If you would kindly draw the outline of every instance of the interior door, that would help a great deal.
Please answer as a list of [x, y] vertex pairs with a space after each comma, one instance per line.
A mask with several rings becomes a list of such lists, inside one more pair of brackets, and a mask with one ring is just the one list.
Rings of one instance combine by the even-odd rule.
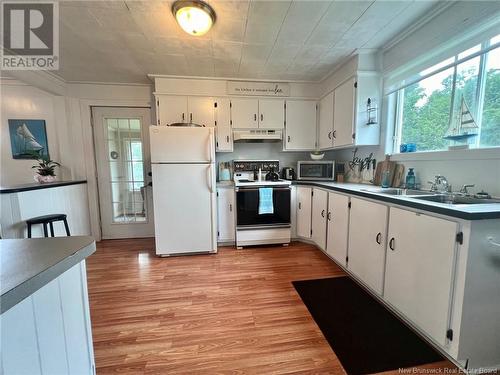
[[328, 221], [327, 240], [327, 245], [326, 252], [340, 264], [345, 267], [347, 254], [349, 225], [349, 197], [345, 195], [330, 192], [328, 200], [328, 212], [327, 217]]
[[318, 144], [320, 149], [327, 149], [333, 147], [333, 121], [334, 93], [332, 92], [326, 96], [320, 101], [319, 108], [319, 123], [318, 140]]
[[311, 194], [312, 188], [302, 187], [298, 186], [297, 189], [297, 237], [310, 238], [311, 236], [311, 210], [312, 198]]
[[149, 185], [150, 160], [148, 127], [151, 122], [150, 108], [93, 107], [92, 109], [98, 182], [102, 239], [149, 237], [154, 236], [152, 189]]
[[240, 98], [235, 98], [231, 100], [231, 114], [232, 124], [233, 128], [243, 129], [248, 128], [258, 128], [258, 99]]
[[324, 250], [326, 246], [327, 218], [328, 192], [318, 189], [313, 189], [312, 206], [312, 239], [320, 249]]
[[190, 122], [208, 127], [212, 127], [215, 126], [215, 118], [214, 109], [215, 100], [211, 97], [193, 97], [189, 96], [188, 99], [188, 121]]
[[356, 90], [355, 85], [356, 79], [353, 77], [335, 89], [334, 112], [333, 114], [334, 118], [334, 129], [335, 133], [334, 146], [343, 146], [352, 145], [354, 142], [353, 136], [354, 130], [354, 115], [356, 108], [355, 104], [356, 94]]
[[158, 95], [157, 100], [157, 115], [160, 122], [159, 125], [165, 126], [174, 123], [186, 122], [189, 121], [187, 110], [187, 96]]
[[391, 207], [390, 212], [387, 257], [385, 278], [384, 297], [388, 302], [405, 315], [434, 339], [443, 346], [446, 342], [446, 333], [448, 326], [456, 243], [457, 223], [431, 216]]
[[365, 283], [381, 296], [383, 291], [384, 269], [386, 256], [386, 238], [388, 214], [388, 206], [356, 198], [351, 198], [350, 222], [350, 226], [353, 230], [349, 231], [349, 255], [348, 268]]
[[259, 128], [268, 129], [282, 129], [284, 126], [284, 100], [276, 99], [260, 99], [259, 102]]

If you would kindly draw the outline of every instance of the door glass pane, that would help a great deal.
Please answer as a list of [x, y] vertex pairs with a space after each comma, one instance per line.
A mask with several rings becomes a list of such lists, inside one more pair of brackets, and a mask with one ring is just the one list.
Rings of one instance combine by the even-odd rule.
[[480, 147], [487, 147], [500, 146], [500, 48], [496, 48], [488, 53], [486, 57], [486, 74], [484, 87], [484, 96], [480, 134]]
[[147, 217], [145, 203], [146, 199], [145, 195], [147, 191], [144, 182], [144, 172], [141, 124], [139, 119], [117, 118], [106, 118], [105, 124], [107, 143], [107, 152], [110, 176], [111, 204], [113, 223], [124, 223], [145, 222]]

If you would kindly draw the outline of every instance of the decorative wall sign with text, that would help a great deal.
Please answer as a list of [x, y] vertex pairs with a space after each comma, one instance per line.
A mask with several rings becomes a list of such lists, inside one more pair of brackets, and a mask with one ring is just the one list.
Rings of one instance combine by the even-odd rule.
[[290, 87], [289, 83], [279, 83], [257, 82], [231, 81], [227, 81], [227, 94], [232, 95], [240, 95], [263, 96], [273, 96], [286, 97], [290, 96]]

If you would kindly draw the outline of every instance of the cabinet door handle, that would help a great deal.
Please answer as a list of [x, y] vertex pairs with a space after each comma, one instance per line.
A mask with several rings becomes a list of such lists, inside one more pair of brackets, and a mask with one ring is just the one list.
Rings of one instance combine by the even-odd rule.
[[376, 236], [376, 242], [379, 244], [381, 244], [381, 237], [382, 235], [380, 231]]
[[301, 209], [301, 202], [298, 203], [298, 208]]
[[232, 212], [232, 204], [229, 204], [229, 211]]
[[395, 238], [393, 237], [392, 237], [389, 242], [389, 246], [392, 251], [395, 251], [394, 242], [395, 242]]
[[229, 140], [229, 135], [226, 136], [226, 140], [229, 144], [230, 138]]
[[254, 114], [254, 121], [257, 121], [257, 114]]
[[192, 113], [190, 113], [190, 121], [192, 124], [192, 119], [193, 117]]
[[334, 130], [332, 134], [332, 135], [335, 140], [336, 136], [336, 130]]
[[287, 142], [290, 142], [291, 138], [289, 135], [287, 138]]
[[182, 113], [182, 121], [186, 120], [185, 119], [185, 113]]
[[324, 219], [325, 215], [325, 210], [322, 210], [321, 213], [321, 215]]
[[260, 120], [263, 121], [263, 114], [260, 115]]
[[330, 221], [331, 221], [331, 212], [328, 212], [327, 216], [327, 220]]
[[332, 134], [331, 130], [328, 134], [328, 138], [331, 139], [332, 139]]

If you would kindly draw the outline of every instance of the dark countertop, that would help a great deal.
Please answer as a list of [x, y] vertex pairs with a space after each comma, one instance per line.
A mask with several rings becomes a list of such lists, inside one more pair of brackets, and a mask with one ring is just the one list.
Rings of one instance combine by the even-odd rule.
[[382, 194], [363, 190], [380, 189], [380, 186], [369, 185], [365, 184], [325, 182], [304, 180], [306, 181], [293, 181], [292, 185], [303, 185], [314, 186], [331, 190], [345, 193], [408, 207], [440, 214], [452, 217], [469, 220], [500, 219], [500, 203], [482, 204], [469, 204], [465, 205], [440, 203], [421, 200], [408, 196], [398, 196]]
[[73, 236], [71, 237], [37, 238], [29, 239], [8, 239], [0, 240], [0, 313], [3, 313], [31, 295], [57, 277], [95, 252], [96, 248], [94, 238], [87, 236]]
[[57, 187], [87, 183], [87, 180], [74, 180], [70, 181], [57, 181], [50, 183], [42, 183], [44, 184], [36, 183], [32, 183], [22, 184], [10, 186], [4, 186], [0, 187], [0, 194], [14, 193], [26, 191], [36, 190]]

